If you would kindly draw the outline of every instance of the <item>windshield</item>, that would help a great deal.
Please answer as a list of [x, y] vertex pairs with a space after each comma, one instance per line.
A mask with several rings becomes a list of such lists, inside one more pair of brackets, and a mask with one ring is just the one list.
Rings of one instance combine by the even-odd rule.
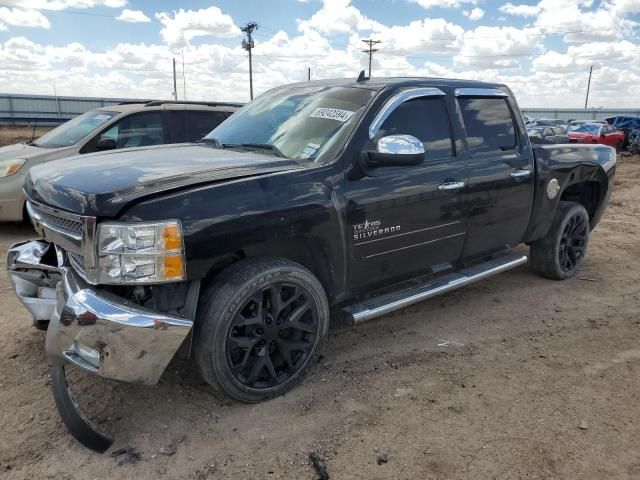
[[528, 136], [542, 136], [542, 134], [544, 130], [544, 128], [531, 128], [527, 130]]
[[120, 112], [101, 110], [92, 110], [76, 117], [61, 125], [42, 136], [35, 141], [33, 145], [46, 148], [55, 148], [75, 145], [77, 143], [89, 134], [114, 117]]
[[319, 161], [321, 156], [345, 137], [362, 113], [364, 108], [374, 95], [375, 91], [362, 88], [308, 86], [276, 91], [263, 95], [240, 110], [206, 136], [205, 141], [209, 140], [222, 148], [231, 148], [254, 149], [296, 160]]
[[572, 131], [576, 132], [585, 133], [597, 134], [600, 128], [600, 125], [588, 124], [586, 124], [572, 130]]

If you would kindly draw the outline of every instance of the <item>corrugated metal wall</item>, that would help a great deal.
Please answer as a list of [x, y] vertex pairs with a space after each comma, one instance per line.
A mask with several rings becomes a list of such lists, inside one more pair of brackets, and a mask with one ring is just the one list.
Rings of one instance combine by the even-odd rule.
[[602, 120], [606, 118], [617, 116], [640, 116], [640, 109], [585, 109], [558, 109], [536, 108], [521, 108], [524, 114], [534, 118], [542, 117], [545, 118], [553, 118], [565, 120], [575, 119], [578, 120]]
[[0, 125], [17, 125], [32, 124], [53, 125], [61, 123], [92, 109], [108, 105], [113, 105], [125, 101], [133, 101], [131, 99], [77, 97], [35, 95], [0, 94]]
[[[103, 106], [116, 104], [125, 101], [135, 101], [136, 99], [102, 98], [84, 97], [59, 97], [43, 95], [0, 94], [0, 125], [17, 124], [15, 125], [33, 124], [54, 125], [65, 121], [89, 110]], [[556, 118], [565, 120], [574, 119], [602, 119], [618, 115], [631, 116], [640, 116], [640, 109], [558, 109], [536, 108], [523, 108], [523, 113], [532, 117]]]

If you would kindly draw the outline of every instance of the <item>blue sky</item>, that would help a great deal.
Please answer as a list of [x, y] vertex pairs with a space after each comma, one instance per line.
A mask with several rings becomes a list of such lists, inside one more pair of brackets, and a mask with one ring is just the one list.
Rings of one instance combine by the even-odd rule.
[[[381, 39], [380, 51], [374, 55], [373, 76], [421, 75], [471, 78], [505, 82], [514, 89], [521, 103], [527, 106], [581, 106], [588, 70], [594, 64], [593, 106], [614, 107], [640, 106], [640, 49], [637, 42], [640, 29], [640, 0], [497, 0], [288, 0], [202, 1], [180, 2], [140, 0], [0, 0], [0, 59], [6, 67], [0, 74], [0, 92], [50, 93], [55, 86], [59, 94], [100, 96], [168, 98], [171, 94], [171, 57], [184, 58], [187, 99], [248, 100], [248, 62], [240, 44], [243, 37], [238, 28], [251, 19], [262, 25], [256, 33], [255, 65], [256, 93], [289, 82], [305, 80], [308, 66], [314, 78], [355, 76], [368, 62], [362, 51], [362, 38]], [[186, 94], [180, 81], [179, 97]]]

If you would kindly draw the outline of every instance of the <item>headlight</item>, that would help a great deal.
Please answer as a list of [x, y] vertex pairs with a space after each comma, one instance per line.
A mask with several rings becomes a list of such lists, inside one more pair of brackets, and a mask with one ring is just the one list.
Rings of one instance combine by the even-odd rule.
[[98, 283], [107, 284], [144, 284], [181, 281], [185, 279], [185, 262], [181, 224], [177, 221], [147, 223], [100, 223], [98, 231], [98, 256], [99, 276]]
[[0, 177], [7, 177], [17, 173], [26, 162], [26, 159], [10, 159], [6, 160], [0, 161]]

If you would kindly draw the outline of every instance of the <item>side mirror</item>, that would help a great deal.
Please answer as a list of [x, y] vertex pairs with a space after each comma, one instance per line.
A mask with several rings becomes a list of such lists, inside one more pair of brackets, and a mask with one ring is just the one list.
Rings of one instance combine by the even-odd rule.
[[368, 168], [415, 166], [422, 164], [425, 158], [425, 152], [424, 147], [421, 141], [415, 137], [410, 135], [390, 135], [382, 138], [377, 142], [377, 151], [367, 151], [362, 153]]
[[102, 137], [98, 142], [95, 148], [99, 151], [104, 151], [109, 150], [116, 149], [116, 141], [112, 138], [106, 137]]

